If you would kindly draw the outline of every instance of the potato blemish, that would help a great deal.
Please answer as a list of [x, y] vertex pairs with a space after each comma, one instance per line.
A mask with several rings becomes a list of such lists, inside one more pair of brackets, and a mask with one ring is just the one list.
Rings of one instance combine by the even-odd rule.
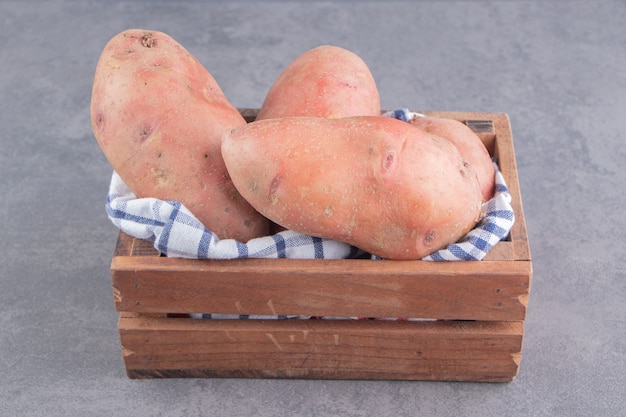
[[463, 164], [463, 167], [462, 169], [459, 170], [461, 176], [465, 177], [466, 175], [465, 169], [463, 169], [464, 168], [467, 168], [471, 165], [466, 161], [463, 161], [462, 166]]
[[105, 117], [103, 113], [99, 111], [94, 118], [94, 125], [98, 132], [98, 133], [102, 132], [105, 120]]
[[151, 172], [153, 176], [154, 185], [158, 187], [158, 186], [162, 186], [167, 184], [168, 182], [168, 177], [166, 173], [162, 170], [157, 168], [151, 168]]
[[423, 236], [422, 240], [423, 244], [427, 247], [431, 246], [436, 237], [437, 232], [435, 229], [431, 229]]
[[395, 160], [395, 153], [392, 151], [388, 151], [382, 162], [382, 168], [383, 172], [387, 172], [388, 171], [393, 167]]
[[146, 33], [142, 35], [141, 41], [143, 46], [149, 48], [155, 47], [156, 45], [156, 38], [155, 40], [152, 33]]
[[146, 141], [149, 138], [153, 131], [152, 127], [148, 126], [143, 126], [140, 130], [139, 135], [139, 139], [140, 143], [142, 143]]
[[280, 185], [282, 179], [280, 175], [278, 175], [271, 181], [268, 197], [270, 204], [274, 204], [278, 201], [278, 197], [276, 193]]

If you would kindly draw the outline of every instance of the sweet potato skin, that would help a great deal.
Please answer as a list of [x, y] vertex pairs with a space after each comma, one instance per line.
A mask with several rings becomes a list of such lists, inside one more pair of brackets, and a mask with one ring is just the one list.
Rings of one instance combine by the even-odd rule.
[[272, 118], [295, 116], [311, 116], [336, 118], [353, 116], [380, 115], [380, 96], [373, 75], [365, 62], [356, 54], [344, 48], [332, 45], [322, 45], [307, 51], [294, 59], [275, 80], [268, 92], [257, 116], [257, 120]]
[[140, 29], [130, 29], [115, 35], [107, 44], [101, 54], [95, 71], [90, 112], [93, 131], [99, 145], [110, 163], [129, 187], [137, 196], [180, 201], [208, 228], [222, 238], [232, 238], [242, 241], [268, 234], [269, 222], [248, 204], [237, 191], [231, 181], [221, 156], [221, 136], [227, 130], [246, 123], [236, 108], [229, 103], [216, 81], [200, 62], [180, 44], [165, 33]]
[[462, 159], [457, 149], [449, 142], [399, 120], [378, 116], [362, 116], [338, 119], [295, 117], [256, 121], [228, 132], [222, 138], [222, 153], [234, 183], [244, 197], [260, 212], [278, 224], [301, 233], [344, 241], [371, 253], [389, 259], [419, 259], [457, 240], [473, 227], [480, 216], [481, 194], [475, 170]]
[[422, 129], [431, 134], [439, 136], [449, 141], [455, 145], [464, 159], [472, 165], [476, 169], [484, 202], [492, 198], [495, 190], [495, 170], [490, 156], [486, 148], [480, 139], [468, 126], [457, 120], [427, 116], [418, 116], [411, 120], [411, 124]]

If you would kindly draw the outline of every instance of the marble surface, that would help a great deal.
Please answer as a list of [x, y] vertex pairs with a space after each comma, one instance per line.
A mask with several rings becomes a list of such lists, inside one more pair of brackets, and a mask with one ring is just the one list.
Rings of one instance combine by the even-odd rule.
[[[607, 1], [211, 1], [0, 1], [0, 320], [0, 414], [4, 416], [308, 416], [617, 416], [626, 409], [626, 294], [624, 190], [626, 83], [626, 5], [623, 0]], [[93, 138], [88, 116], [93, 71], [102, 48], [112, 35], [131, 27], [165, 31], [187, 47], [211, 71], [232, 103], [239, 107], [259, 107], [272, 81], [291, 59], [315, 45], [333, 44], [353, 50], [368, 63], [377, 81], [384, 108], [409, 107], [418, 110], [507, 112], [511, 118], [534, 271], [520, 376], [506, 384], [428, 382], [208, 379], [135, 381], [127, 378], [123, 367], [109, 277], [109, 264], [117, 232], [105, 216], [104, 199], [112, 171]]]

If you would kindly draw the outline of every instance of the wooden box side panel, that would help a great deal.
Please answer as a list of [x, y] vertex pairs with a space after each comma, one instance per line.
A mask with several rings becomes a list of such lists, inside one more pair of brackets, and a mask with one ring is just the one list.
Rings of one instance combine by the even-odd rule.
[[122, 315], [119, 326], [125, 364], [128, 375], [133, 378], [176, 377], [248, 377], [281, 378], [422, 380], [506, 382], [514, 379], [519, 368], [523, 334], [523, 322], [405, 322], [321, 320], [204, 320], [147, 318]]
[[513, 245], [516, 260], [531, 260], [531, 256], [527, 233], [525, 217], [523, 206], [516, 159], [512, 134], [509, 117], [505, 114], [498, 114], [493, 120], [495, 129], [498, 134], [498, 138], [494, 145], [494, 155], [498, 160], [499, 166], [505, 179], [512, 198], [511, 204], [515, 214], [516, 220], [510, 232], [510, 240]]
[[524, 320], [528, 301], [529, 265], [525, 262], [512, 262], [508, 270], [502, 271], [495, 263], [466, 262], [461, 264], [424, 262], [393, 262], [353, 260], [313, 260], [304, 264], [299, 260], [281, 259], [277, 260], [253, 259], [201, 262], [201, 268], [195, 260], [180, 260], [173, 264], [170, 259], [159, 257], [115, 257], [113, 261], [112, 279], [116, 309], [122, 311], [160, 313], [213, 313], [234, 314], [359, 317], [385, 317], [507, 321]]

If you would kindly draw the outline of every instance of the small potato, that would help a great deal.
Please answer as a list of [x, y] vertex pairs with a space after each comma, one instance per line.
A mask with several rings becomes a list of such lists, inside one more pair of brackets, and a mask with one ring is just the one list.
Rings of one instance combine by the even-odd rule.
[[487, 201], [493, 197], [495, 189], [495, 170], [490, 156], [485, 146], [478, 136], [466, 125], [456, 120], [443, 118], [424, 116], [414, 117], [410, 124], [425, 130], [427, 132], [441, 137], [449, 141], [455, 145], [464, 159], [476, 168], [482, 193], [483, 201]]
[[480, 216], [482, 199], [476, 173], [473, 167], [462, 159], [456, 147], [446, 140], [430, 134], [405, 122], [380, 116], [362, 116], [337, 119], [307, 117], [293, 117], [258, 121], [230, 130], [222, 138], [222, 155], [235, 185], [243, 196], [260, 212], [277, 224], [302, 233], [346, 242], [378, 256], [390, 259], [418, 259], [456, 241], [475, 225]]
[[366, 63], [355, 53], [340, 47], [329, 45], [324, 45], [312, 49], [297, 57], [285, 68], [272, 85], [257, 116], [257, 120], [291, 116], [310, 116], [334, 118], [365, 115], [380, 115], [380, 97], [375, 81]]
[[180, 201], [208, 228], [222, 238], [233, 238], [244, 242], [268, 234], [269, 222], [249, 205], [236, 190], [229, 176], [221, 156], [221, 137], [225, 131], [245, 124], [245, 120], [227, 99], [211, 74], [180, 44], [165, 33], [138, 29], [131, 29], [114, 36], [104, 48], [95, 71], [91, 104], [91, 118], [93, 131], [99, 145], [114, 169], [137, 196]]

